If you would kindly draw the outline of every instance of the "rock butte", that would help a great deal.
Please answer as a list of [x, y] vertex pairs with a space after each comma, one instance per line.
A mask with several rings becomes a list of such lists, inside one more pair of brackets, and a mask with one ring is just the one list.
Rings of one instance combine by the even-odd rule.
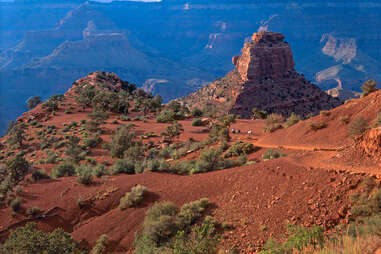
[[289, 116], [293, 112], [303, 117], [309, 114], [315, 114], [324, 109], [330, 109], [340, 105], [339, 100], [328, 95], [318, 87], [305, 79], [304, 76], [295, 71], [292, 51], [288, 43], [284, 41], [284, 37], [281, 33], [267, 32], [254, 33], [251, 41], [244, 44], [241, 56], [233, 56], [232, 61], [235, 66], [234, 70], [223, 78], [216, 81], [196, 92], [180, 100], [191, 107], [197, 106], [201, 108], [212, 107], [216, 109], [219, 113], [231, 113], [250, 118], [253, 107], [272, 113], [279, 113], [285, 116]]

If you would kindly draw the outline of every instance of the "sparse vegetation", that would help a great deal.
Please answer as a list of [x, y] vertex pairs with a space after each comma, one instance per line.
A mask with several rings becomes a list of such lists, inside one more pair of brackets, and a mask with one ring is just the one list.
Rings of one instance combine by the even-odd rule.
[[284, 121], [282, 116], [278, 114], [273, 113], [269, 115], [268, 115], [266, 119], [264, 130], [266, 132], [270, 132], [270, 133], [282, 128], [283, 128], [282, 124]]
[[107, 235], [105, 234], [104, 234], [100, 236], [97, 241], [91, 252], [93, 254], [106, 254], [107, 252], [107, 247], [109, 243], [109, 239]]
[[331, 112], [327, 110], [322, 110], [321, 112], [320, 110], [320, 115], [325, 116], [326, 116], [326, 117], [331, 115]]
[[300, 121], [301, 120], [300, 117], [293, 112], [286, 120], [286, 123], [285, 124], [287, 128], [288, 128], [294, 125]]
[[275, 150], [271, 148], [270, 148], [266, 150], [262, 157], [264, 161], [265, 160], [270, 160], [279, 158], [285, 155], [282, 152]]
[[42, 170], [38, 170], [33, 172], [31, 178], [33, 182], [38, 181], [44, 179], [48, 179], [50, 178], [49, 175], [47, 175], [46, 171]]
[[35, 96], [30, 98], [27, 100], [27, 107], [28, 109], [32, 109], [37, 106], [37, 105], [41, 103], [41, 98], [39, 96]]
[[121, 126], [112, 138], [112, 143], [111, 141], [110, 148], [111, 156], [121, 158], [123, 157], [125, 151], [136, 144], [135, 140], [136, 136], [135, 132], [131, 131], [130, 129], [125, 126]]
[[67, 233], [61, 229], [56, 229], [50, 233], [45, 233], [36, 229], [35, 223], [29, 223], [25, 225], [27, 226], [19, 227], [14, 230], [12, 230], [8, 238], [3, 245], [0, 246], [0, 253], [35, 253], [70, 254], [83, 254], [87, 252], [79, 247], [79, 243], [75, 242], [71, 236], [71, 235]]
[[253, 119], [266, 119], [268, 114], [266, 111], [262, 111], [256, 108], [254, 108], [252, 109]]
[[360, 135], [364, 133], [367, 128], [368, 124], [366, 120], [362, 117], [359, 117], [355, 119], [349, 127], [349, 133], [352, 138], [353, 138]]
[[361, 88], [363, 92], [362, 91], [361, 97], [364, 97], [368, 95], [376, 90], [376, 82], [373, 80], [369, 80], [365, 82], [364, 83], [361, 87]]
[[178, 253], [209, 254], [215, 253], [218, 240], [215, 230], [214, 224], [210, 219], [206, 219], [198, 226], [193, 226], [196, 221], [200, 219], [204, 210], [209, 206], [209, 202], [206, 198], [201, 200], [189, 203], [184, 205], [179, 212], [176, 206], [169, 202], [155, 203], [152, 208], [148, 210], [143, 224], [143, 229], [141, 233], [137, 235], [135, 242], [135, 254], [158, 253], [162, 253], [166, 252], [173, 253]]
[[206, 124], [206, 122], [204, 122], [199, 118], [194, 118], [192, 121], [192, 126], [205, 126]]
[[328, 125], [324, 122], [311, 122], [309, 123], [311, 130], [316, 131], [326, 128]]
[[73, 163], [68, 161], [64, 161], [64, 162], [55, 167], [52, 171], [51, 174], [53, 178], [65, 177], [69, 176], [73, 176], [76, 174], [75, 167]]
[[22, 202], [23, 201], [22, 198], [18, 197], [17, 197], [10, 202], [10, 206], [12, 210], [12, 211], [17, 212], [20, 210]]
[[147, 192], [147, 188], [145, 186], [139, 185], [137, 185], [133, 187], [130, 192], [127, 192], [120, 200], [119, 208], [120, 210], [124, 210], [131, 207], [139, 205], [143, 199], [146, 192]]
[[225, 158], [229, 158], [229, 157], [245, 155], [249, 154], [259, 149], [250, 143], [247, 143], [240, 141], [235, 143], [230, 147], [229, 147], [224, 156]]

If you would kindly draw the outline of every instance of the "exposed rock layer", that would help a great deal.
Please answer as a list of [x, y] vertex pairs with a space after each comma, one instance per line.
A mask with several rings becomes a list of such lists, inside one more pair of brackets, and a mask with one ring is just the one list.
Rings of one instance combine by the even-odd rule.
[[328, 95], [315, 85], [306, 80], [303, 75], [297, 73], [294, 69], [294, 62], [292, 52], [288, 43], [284, 41], [284, 37], [281, 33], [263, 32], [259, 32], [252, 35], [252, 41], [245, 43], [241, 56], [234, 56], [232, 61], [236, 68], [225, 77], [216, 81], [181, 100], [191, 107], [211, 108], [217, 111], [217, 113], [226, 113], [228, 112], [250, 118], [253, 107], [273, 113], [280, 113], [287, 116], [294, 112], [304, 117], [311, 113], [315, 114], [324, 109], [330, 109], [339, 105], [339, 100]]

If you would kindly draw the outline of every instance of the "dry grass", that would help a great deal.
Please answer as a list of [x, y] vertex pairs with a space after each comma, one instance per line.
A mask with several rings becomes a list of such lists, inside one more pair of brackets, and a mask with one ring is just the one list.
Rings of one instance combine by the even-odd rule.
[[350, 236], [344, 236], [337, 241], [332, 241], [324, 246], [322, 249], [317, 249], [313, 247], [306, 247], [302, 252], [298, 251], [294, 251], [294, 253], [313, 254], [336, 254], [340, 253], [347, 254], [372, 254], [376, 252], [381, 246], [381, 238], [377, 236], [373, 235], [369, 235], [365, 236], [362, 236], [354, 238]]

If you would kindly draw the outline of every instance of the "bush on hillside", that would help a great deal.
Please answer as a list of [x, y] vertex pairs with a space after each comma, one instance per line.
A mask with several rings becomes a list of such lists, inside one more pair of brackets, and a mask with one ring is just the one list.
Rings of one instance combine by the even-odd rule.
[[38, 170], [33, 172], [31, 178], [33, 182], [38, 181], [44, 179], [50, 179], [50, 176], [45, 172], [47, 171], [42, 170]]
[[123, 125], [119, 128], [118, 129], [115, 134], [112, 138], [112, 140], [110, 144], [110, 148], [111, 156], [114, 157], [122, 158], [124, 154], [125, 151], [136, 144], [135, 140], [136, 136], [135, 132], [131, 131], [129, 128]]
[[266, 111], [262, 111], [256, 108], [253, 108], [252, 111], [252, 115], [254, 119], [266, 119], [268, 114]]
[[53, 169], [51, 173], [52, 177], [55, 178], [71, 176], [73, 176], [76, 174], [75, 167], [73, 163], [68, 161], [65, 161], [61, 164], [60, 164]]
[[270, 148], [266, 150], [262, 157], [264, 161], [265, 160], [270, 160], [279, 158], [285, 155], [282, 152], [275, 150], [271, 148]]
[[107, 235], [105, 234], [104, 234], [100, 236], [96, 242], [96, 243], [91, 252], [93, 254], [106, 254], [107, 252], [107, 247], [109, 244], [109, 239]]
[[310, 122], [310, 126], [311, 130], [318, 131], [316, 130], [320, 130], [326, 128], [328, 125], [324, 122]]
[[122, 174], [135, 174], [135, 165], [129, 161], [120, 159], [116, 161], [111, 170], [113, 175]]
[[32, 109], [37, 106], [37, 105], [41, 103], [41, 98], [39, 96], [35, 96], [30, 98], [27, 100], [27, 107], [28, 109]]
[[204, 122], [199, 118], [194, 118], [192, 121], [192, 126], [205, 126], [206, 124], [206, 122]]
[[147, 188], [145, 186], [139, 185], [137, 185], [133, 187], [130, 192], [128, 192], [120, 199], [119, 208], [120, 210], [124, 210], [131, 207], [139, 205], [144, 198], [145, 193], [147, 192]]
[[87, 253], [79, 247], [79, 243], [75, 242], [71, 236], [71, 235], [67, 233], [61, 229], [56, 229], [50, 233], [45, 233], [36, 229], [35, 223], [29, 223], [24, 226], [11, 231], [10, 235], [3, 245], [0, 246], [0, 253], [49, 253], [56, 254], [60, 253], [65, 254], [82, 254]]
[[359, 117], [355, 119], [349, 127], [349, 133], [352, 138], [353, 138], [362, 134], [366, 131], [368, 124], [366, 120], [362, 117]]
[[286, 120], [286, 124], [285, 124], [287, 128], [288, 128], [294, 125], [300, 121], [301, 120], [300, 117], [293, 112]]
[[266, 132], [270, 132], [270, 133], [282, 128], [284, 127], [282, 125], [283, 121], [284, 121], [282, 116], [278, 114], [273, 113], [269, 115], [268, 115], [266, 119], [264, 130]]
[[198, 221], [209, 204], [208, 199], [202, 199], [184, 205], [179, 212], [176, 206], [170, 202], [155, 203], [147, 213], [143, 223], [143, 229], [141, 233], [137, 235], [135, 241], [135, 254], [158, 253], [176, 253], [183, 254], [187, 253], [198, 254], [210, 254], [215, 253], [218, 240], [215, 230], [214, 224], [211, 219], [206, 219], [198, 226], [192, 226]]
[[369, 80], [365, 82], [364, 83], [361, 87], [362, 91], [363, 91], [361, 97], [364, 97], [375, 91], [376, 91], [376, 82], [373, 80]]
[[240, 141], [235, 143], [230, 147], [229, 147], [224, 156], [225, 158], [229, 158], [229, 157], [245, 155], [249, 154], [257, 150], [258, 148], [254, 146], [254, 145], [250, 143], [247, 143]]

